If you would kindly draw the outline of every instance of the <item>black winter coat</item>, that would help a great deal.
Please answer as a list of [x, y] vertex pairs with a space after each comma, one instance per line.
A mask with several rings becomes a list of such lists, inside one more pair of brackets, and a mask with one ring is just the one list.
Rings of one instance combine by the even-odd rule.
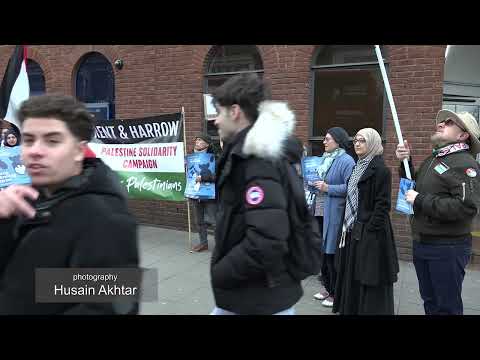
[[83, 173], [70, 179], [49, 198], [41, 197], [34, 203], [38, 213], [34, 219], [14, 218], [0, 223], [0, 307], [0, 314], [112, 314], [127, 313], [134, 314], [138, 312], [138, 304], [134, 303], [123, 304], [107, 303], [35, 303], [35, 268], [117, 268], [138, 267], [137, 223], [128, 210], [126, 198], [116, 175], [99, 159], [85, 159]]
[[399, 271], [399, 265], [389, 213], [391, 206], [391, 172], [386, 166], [382, 156], [376, 156], [370, 163], [358, 183], [359, 195], [359, 206], [357, 216], [357, 222], [363, 225], [359, 242], [357, 247], [355, 277], [362, 285], [377, 286], [391, 284], [397, 281], [397, 275]]
[[[480, 167], [471, 153], [464, 151], [459, 151], [440, 157], [429, 156], [421, 165], [416, 173], [414, 172], [413, 163], [409, 162], [411, 172], [416, 182], [415, 190], [419, 193], [414, 202], [414, 214], [411, 218], [412, 233], [413, 239], [432, 244], [455, 244], [471, 236], [472, 223], [480, 208]], [[400, 176], [405, 177], [404, 166], [400, 166]]]
[[[217, 218], [216, 243], [211, 262], [211, 280], [216, 305], [220, 308], [240, 314], [272, 314], [292, 307], [303, 295], [302, 285], [289, 274], [284, 258], [288, 252], [287, 242], [290, 230], [287, 209], [287, 200], [278, 166], [275, 162], [255, 156], [246, 155], [243, 150], [245, 139], [251, 128], [247, 128], [238, 134], [234, 141], [226, 145], [218, 164], [216, 188], [219, 208]], [[288, 158], [300, 158], [301, 147], [299, 153]]]

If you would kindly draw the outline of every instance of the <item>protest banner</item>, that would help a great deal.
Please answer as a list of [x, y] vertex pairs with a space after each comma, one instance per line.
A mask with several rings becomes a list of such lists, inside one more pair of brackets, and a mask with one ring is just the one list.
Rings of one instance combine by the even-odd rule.
[[175, 113], [129, 120], [117, 121], [113, 124], [95, 126], [95, 137], [89, 145], [91, 150], [119, 175], [121, 182], [125, 187], [130, 198], [135, 199], [141, 199], [175, 201], [184, 201], [185, 179], [182, 113]]

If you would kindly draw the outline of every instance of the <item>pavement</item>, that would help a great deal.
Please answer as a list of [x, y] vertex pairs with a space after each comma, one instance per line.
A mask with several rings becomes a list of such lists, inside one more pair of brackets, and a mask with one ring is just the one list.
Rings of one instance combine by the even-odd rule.
[[[142, 267], [158, 270], [158, 284], [151, 284], [147, 286], [157, 286], [158, 294], [158, 300], [154, 302], [142, 302], [140, 306], [140, 315], [208, 315], [214, 307], [214, 301], [210, 285], [209, 267], [211, 252], [214, 246], [213, 236], [209, 235], [209, 251], [198, 253], [190, 253], [189, 241], [187, 232], [142, 225], [139, 230], [140, 263]], [[423, 307], [418, 288], [418, 283], [413, 264], [409, 262], [401, 261], [399, 279], [394, 285], [395, 315], [424, 315]], [[320, 301], [314, 299], [313, 295], [319, 291], [320, 284], [316, 277], [311, 277], [303, 280], [304, 295], [295, 306], [296, 315], [334, 315], [329, 308], [322, 306]], [[480, 269], [468, 268], [464, 279], [462, 295], [465, 315], [480, 315]], [[197, 238], [198, 234], [192, 233], [192, 240]]]

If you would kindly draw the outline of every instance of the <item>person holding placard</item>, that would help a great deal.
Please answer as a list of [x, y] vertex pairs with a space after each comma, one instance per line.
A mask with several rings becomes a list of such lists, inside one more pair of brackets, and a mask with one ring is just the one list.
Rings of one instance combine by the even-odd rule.
[[[191, 199], [195, 209], [195, 213], [196, 225], [199, 232], [199, 243], [191, 249], [192, 252], [200, 252], [208, 250], [208, 235], [207, 230], [209, 225], [215, 225], [216, 207], [216, 201], [209, 199]], [[195, 139], [194, 153], [202, 153], [215, 154], [214, 146], [210, 137], [204, 134], [198, 134]], [[202, 182], [204, 183], [208, 182], [215, 183], [215, 174], [208, 170], [208, 164], [203, 164], [200, 171], [195, 178], [196, 184], [199, 187]]]
[[[397, 146], [396, 155], [400, 161], [409, 160], [410, 170], [416, 182], [416, 189], [406, 191], [406, 201], [413, 205], [413, 214], [411, 221], [413, 244], [413, 261], [419, 283], [419, 289], [423, 302], [426, 315], [449, 314], [463, 315], [463, 304], [461, 294], [466, 265], [468, 264], [472, 250], [472, 223], [480, 208], [480, 168], [474, 157], [480, 152], [480, 128], [475, 118], [467, 112], [457, 113], [447, 110], [439, 110], [436, 119], [436, 131], [431, 137], [433, 152], [420, 166], [415, 174], [408, 142]], [[401, 178], [406, 176], [403, 166], [399, 169]]]
[[345, 200], [348, 180], [355, 165], [353, 158], [346, 152], [350, 147], [350, 142], [348, 133], [342, 128], [338, 127], [333, 127], [327, 131], [323, 142], [325, 149], [323, 156], [324, 160], [317, 170], [318, 175], [323, 180], [315, 182], [314, 185], [319, 192], [316, 198], [315, 211], [315, 215], [319, 222], [320, 229], [323, 229], [323, 255], [321, 275], [322, 281], [324, 288], [318, 293], [314, 295], [315, 299], [322, 300], [322, 305], [328, 307], [333, 307], [336, 275], [336, 271], [334, 265], [334, 259], [337, 241], [341, 226], [341, 221], [345, 208]]

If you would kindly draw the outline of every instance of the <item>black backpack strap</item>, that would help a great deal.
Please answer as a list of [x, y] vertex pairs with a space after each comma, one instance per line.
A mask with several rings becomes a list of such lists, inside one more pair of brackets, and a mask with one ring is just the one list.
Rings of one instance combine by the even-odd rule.
[[278, 169], [280, 174], [281, 182], [282, 186], [284, 190], [288, 195], [288, 200], [290, 199], [290, 195], [291, 191], [289, 181], [288, 166], [291, 166], [290, 165], [289, 161], [285, 158], [283, 158], [278, 161], [277, 166]]
[[289, 194], [292, 197], [296, 207], [297, 212], [304, 218], [305, 218], [307, 210], [307, 206], [303, 184], [303, 180], [297, 172], [293, 164], [292, 164], [285, 160], [284, 170], [285, 174], [285, 182], [287, 183]]

